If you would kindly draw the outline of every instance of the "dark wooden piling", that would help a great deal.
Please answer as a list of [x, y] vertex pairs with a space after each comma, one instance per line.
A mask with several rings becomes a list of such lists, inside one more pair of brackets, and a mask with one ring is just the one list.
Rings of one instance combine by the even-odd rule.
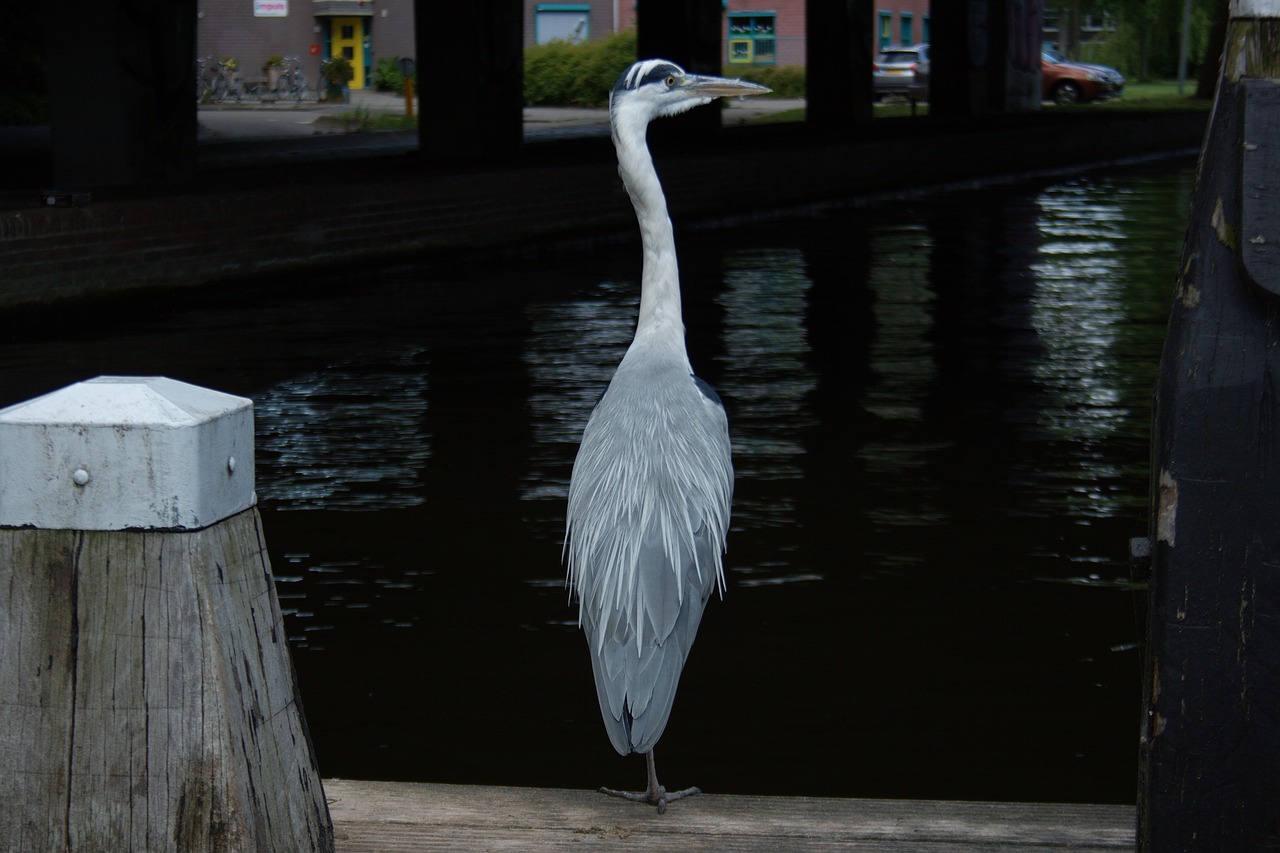
[[1202, 153], [1156, 396], [1152, 483], [1153, 545], [1139, 800], [1139, 849], [1146, 851], [1243, 851], [1280, 846], [1280, 264], [1280, 99], [1274, 78], [1280, 74], [1280, 5], [1270, 0], [1236, 0], [1213, 116]]

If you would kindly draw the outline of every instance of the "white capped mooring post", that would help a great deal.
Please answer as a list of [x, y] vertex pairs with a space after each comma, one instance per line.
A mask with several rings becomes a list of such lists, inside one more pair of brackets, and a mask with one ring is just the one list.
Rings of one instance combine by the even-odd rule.
[[0, 410], [0, 836], [7, 851], [333, 851], [332, 828], [298, 695], [254, 496], [252, 401], [165, 378], [100, 377]]

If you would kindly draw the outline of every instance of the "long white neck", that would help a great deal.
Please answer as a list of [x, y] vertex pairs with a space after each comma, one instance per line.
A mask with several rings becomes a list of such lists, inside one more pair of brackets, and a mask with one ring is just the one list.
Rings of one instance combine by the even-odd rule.
[[617, 153], [621, 178], [635, 209], [642, 237], [643, 259], [640, 306], [636, 338], [658, 336], [668, 345], [677, 346], [684, 356], [684, 336], [678, 268], [673, 230], [661, 185], [645, 140], [646, 122], [621, 111], [614, 116], [613, 139]]

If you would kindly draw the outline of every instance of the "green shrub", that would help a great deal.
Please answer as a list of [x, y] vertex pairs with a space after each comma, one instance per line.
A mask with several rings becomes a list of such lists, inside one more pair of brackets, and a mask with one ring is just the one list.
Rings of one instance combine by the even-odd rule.
[[322, 62], [321, 73], [327, 83], [333, 86], [347, 86], [354, 77], [354, 69], [349, 60], [341, 56], [336, 56]]
[[49, 121], [47, 97], [42, 93], [0, 92], [0, 125], [30, 125], [43, 124]]
[[774, 66], [730, 66], [725, 69], [725, 76], [742, 78], [768, 87], [773, 90], [772, 96], [783, 98], [805, 98], [805, 69], [801, 66], [778, 67]]
[[[602, 107], [608, 104], [608, 95], [620, 73], [636, 60], [636, 37], [633, 29], [612, 35], [605, 40], [575, 44], [564, 41], [555, 41], [527, 48], [524, 53], [524, 100], [528, 106], [565, 106]], [[778, 97], [797, 98], [804, 97], [804, 69], [800, 67], [732, 66], [724, 69], [725, 76], [744, 78], [770, 87]]]
[[608, 95], [620, 73], [636, 58], [634, 29], [615, 34], [604, 40], [577, 44], [561, 41], [555, 41], [527, 48], [524, 53], [524, 95], [526, 104], [532, 106], [547, 105], [597, 107], [607, 105]]
[[373, 73], [373, 85], [379, 91], [392, 91], [398, 94], [404, 94], [406, 78], [400, 71], [400, 57], [386, 57], [378, 60]]

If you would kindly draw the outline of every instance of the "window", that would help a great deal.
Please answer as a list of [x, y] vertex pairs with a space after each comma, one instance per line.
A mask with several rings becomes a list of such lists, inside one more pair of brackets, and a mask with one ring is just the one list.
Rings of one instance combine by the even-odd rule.
[[579, 43], [589, 40], [590, 32], [590, 6], [586, 4], [540, 4], [535, 7], [535, 44], [543, 44], [555, 40]]
[[892, 15], [890, 12], [880, 11], [877, 16], [877, 43], [879, 48], [883, 49], [892, 45]]
[[912, 12], [899, 12], [899, 20], [900, 44], [906, 46], [914, 45], [914, 33]]
[[775, 32], [776, 14], [772, 12], [730, 12], [728, 16], [728, 62], [732, 64], [766, 64], [771, 65], [776, 63], [776, 37]]

